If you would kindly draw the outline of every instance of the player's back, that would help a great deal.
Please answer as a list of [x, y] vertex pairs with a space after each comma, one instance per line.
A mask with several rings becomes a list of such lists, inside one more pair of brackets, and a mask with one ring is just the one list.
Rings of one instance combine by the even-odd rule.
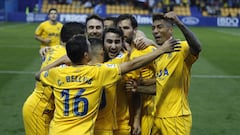
[[54, 68], [41, 74], [41, 81], [54, 88], [55, 106], [55, 111], [54, 116], [50, 130], [50, 134], [54, 134], [61, 135], [69, 134], [74, 135], [74, 134], [83, 135], [93, 134], [94, 125], [97, 115], [99, 107], [101, 96], [102, 91], [102, 87], [116, 82], [120, 78], [119, 73], [119, 69], [114, 65], [103, 65], [99, 64], [98, 66], [93, 66], [85, 65], [74, 67], [70, 66]]

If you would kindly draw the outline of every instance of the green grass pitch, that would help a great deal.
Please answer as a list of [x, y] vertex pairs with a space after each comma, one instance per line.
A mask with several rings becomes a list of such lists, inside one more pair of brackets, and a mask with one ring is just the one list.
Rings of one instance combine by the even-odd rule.
[[[240, 28], [218, 28], [196, 27], [191, 27], [191, 29], [199, 39], [202, 44], [202, 51], [199, 60], [193, 65], [191, 85], [189, 95], [190, 104], [193, 115], [193, 122], [192, 135], [235, 135], [240, 133], [240, 79], [240, 52]], [[24, 133], [22, 118], [22, 106], [27, 97], [30, 95], [34, 87], [34, 73], [39, 69], [41, 60], [38, 52], [39, 48], [39, 43], [34, 38], [34, 31], [38, 24], [16, 23], [0, 23], [0, 95], [0, 133], [6, 135], [23, 135]], [[151, 26], [140, 26], [140, 29], [144, 31], [149, 38], [152, 38], [151, 30]], [[176, 38], [184, 39], [179, 30], [175, 27], [175, 32]]]

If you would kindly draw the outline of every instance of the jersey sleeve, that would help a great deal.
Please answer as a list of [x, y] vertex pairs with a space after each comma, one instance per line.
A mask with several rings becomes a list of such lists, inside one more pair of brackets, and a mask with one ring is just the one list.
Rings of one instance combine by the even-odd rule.
[[184, 59], [185, 57], [185, 61], [188, 65], [192, 65], [198, 58], [199, 57], [191, 54], [189, 44], [188, 45], [187, 41], [183, 41], [181, 42], [182, 46], [181, 44], [183, 51], [182, 50], [183, 55]]
[[42, 33], [43, 29], [43, 24], [41, 23], [36, 29], [35, 31], [35, 35], [40, 35]]
[[119, 68], [119, 65], [117, 64], [101, 64], [100, 67], [101, 73], [102, 85], [104, 86], [117, 82], [119, 79], [120, 81], [121, 76], [121, 72]]
[[41, 82], [46, 85], [55, 87], [55, 80], [54, 69], [52, 69], [45, 71], [41, 72], [40, 77]]

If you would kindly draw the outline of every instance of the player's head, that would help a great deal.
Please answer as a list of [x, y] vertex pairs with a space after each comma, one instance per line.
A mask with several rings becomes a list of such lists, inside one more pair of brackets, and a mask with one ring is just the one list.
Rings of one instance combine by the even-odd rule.
[[103, 41], [101, 39], [97, 38], [90, 38], [87, 40], [89, 40], [92, 52], [91, 53], [92, 59], [94, 56], [96, 60], [97, 58], [99, 63], [105, 62], [104, 61], [104, 56]]
[[135, 37], [136, 32], [137, 30], [138, 24], [134, 16], [133, 16], [129, 14], [122, 14], [124, 15], [120, 15], [117, 19], [117, 26], [121, 28], [124, 34], [124, 38], [127, 43], [131, 43]]
[[49, 8], [48, 15], [49, 20], [53, 21], [53, 22], [57, 21], [58, 13], [56, 8], [51, 8], [50, 10]]
[[104, 23], [104, 27], [105, 29], [111, 27], [116, 27], [116, 19], [118, 18], [114, 17], [110, 16], [112, 17], [106, 17], [103, 22]]
[[105, 29], [103, 33], [103, 38], [105, 54], [105, 60], [107, 61], [108, 59], [112, 59], [116, 57], [120, 52], [123, 48], [123, 33], [121, 29], [117, 27], [111, 27], [106, 29]]
[[61, 41], [65, 43], [75, 35], [82, 34], [80, 35], [85, 35], [85, 25], [83, 23], [77, 22], [68, 22], [64, 24], [61, 30], [60, 36], [61, 40]]
[[152, 28], [152, 32], [156, 42], [159, 45], [161, 45], [173, 35], [173, 25], [171, 21], [165, 18], [163, 14], [153, 14], [152, 19], [153, 19]]
[[87, 17], [86, 22], [86, 31], [89, 38], [102, 38], [103, 26], [103, 19], [97, 15], [95, 14], [92, 15]]
[[91, 50], [89, 41], [87, 40], [85, 36], [81, 35], [76, 35], [74, 36], [67, 42], [66, 47], [67, 56], [69, 57], [72, 63], [78, 65], [87, 64], [91, 59]]

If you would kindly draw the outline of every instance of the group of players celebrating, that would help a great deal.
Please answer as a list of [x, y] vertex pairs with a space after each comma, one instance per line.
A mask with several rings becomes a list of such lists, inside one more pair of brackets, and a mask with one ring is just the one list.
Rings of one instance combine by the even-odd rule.
[[[138, 24], [134, 16], [128, 14], [120, 15], [117, 17], [109, 17], [104, 19], [94, 14], [87, 17], [85, 24], [77, 22], [69, 22], [62, 25], [57, 19], [57, 9], [50, 9], [48, 14], [49, 20], [41, 23], [35, 31], [35, 38], [41, 42], [41, 47], [40, 52], [43, 61], [39, 72], [35, 74], [36, 82], [35, 89], [25, 102], [23, 106], [23, 120], [26, 135], [128, 135], [132, 134], [136, 135], [140, 134], [145, 135], [190, 135], [192, 124], [192, 117], [188, 101], [188, 94], [190, 82], [190, 78], [191, 66], [198, 58], [201, 48], [200, 43], [196, 37], [179, 19], [174, 12], [162, 13], [152, 15], [152, 33], [155, 41], [148, 39], [144, 32], [138, 30]], [[174, 24], [178, 27], [185, 37], [184, 42], [173, 37], [173, 32]]]

